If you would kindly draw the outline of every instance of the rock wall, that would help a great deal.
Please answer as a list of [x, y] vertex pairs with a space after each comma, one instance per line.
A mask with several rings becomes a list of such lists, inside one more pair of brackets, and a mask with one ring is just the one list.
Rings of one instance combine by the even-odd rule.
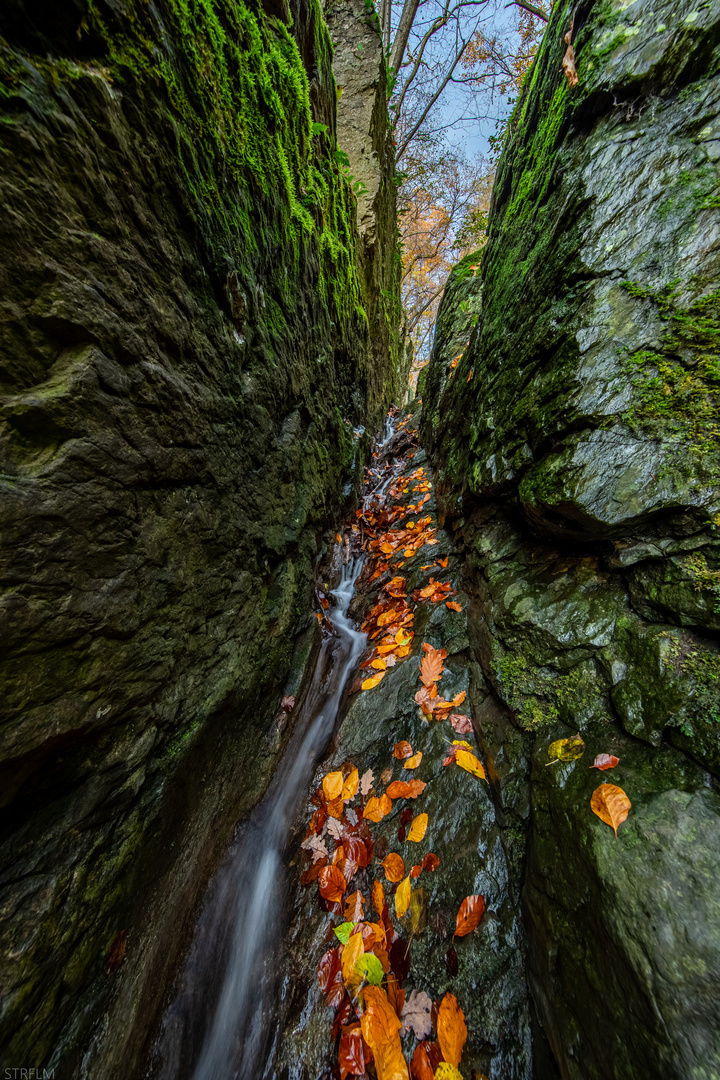
[[[263, 790], [288, 730], [281, 695], [302, 696], [304, 666], [316, 640], [307, 615], [320, 534], [338, 517], [361, 472], [363, 454], [396, 384], [390, 329], [367, 304], [363, 247], [355, 227], [356, 201], [336, 157], [336, 94], [329, 34], [317, 1], [162, 0], [150, 6], [139, 0], [11, 0], [0, 12], [1, 195], [0, 294], [1, 509], [0, 674], [2, 1064], [9, 1068], [48, 1066], [63, 1076], [132, 1076], [185, 942], [196, 903], [236, 821]], [[396, 233], [385, 214], [373, 238], [378, 262], [391, 265]], [[391, 158], [378, 164], [382, 184], [392, 186]], [[383, 139], [380, 105], [374, 138]]]
[[[719, 4], [692, 9], [672, 1], [558, 3], [512, 119], [496, 179], [488, 238], [478, 273], [476, 255], [456, 267], [444, 296], [424, 396], [424, 439], [435, 464], [440, 508], [466, 554], [466, 590], [474, 596], [471, 643], [488, 685], [475, 696], [476, 719], [490, 766], [498, 812], [523, 881], [529, 974], [535, 1003], [562, 1078], [646, 1077], [649, 1061], [666, 1076], [715, 1077], [720, 1069], [720, 944], [716, 887], [720, 817], [720, 655], [718, 644], [720, 453], [717, 424], [720, 263], [717, 157], [720, 153]], [[604, 780], [623, 787], [633, 805], [617, 836], [590, 811], [591, 792]], [[587, 746], [581, 760], [547, 767], [549, 742], [580, 730]], [[579, 85], [570, 86], [560, 67], [571, 32]], [[612, 773], [587, 768], [600, 751], [621, 758]]]

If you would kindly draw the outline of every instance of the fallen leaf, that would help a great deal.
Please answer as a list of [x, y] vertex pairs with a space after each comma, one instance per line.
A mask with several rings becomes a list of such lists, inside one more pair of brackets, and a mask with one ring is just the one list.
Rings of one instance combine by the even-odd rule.
[[454, 995], [446, 992], [439, 1007], [437, 1021], [437, 1029], [438, 1041], [445, 1061], [457, 1068], [460, 1062], [463, 1048], [467, 1039], [467, 1028], [462, 1010], [460, 1008]]
[[478, 925], [481, 919], [485, 909], [485, 902], [483, 896], [479, 895], [472, 895], [465, 898], [461, 904], [456, 917], [456, 928], [453, 936], [461, 937], [465, 936], [474, 930]]
[[471, 734], [473, 729], [470, 718], [462, 714], [453, 713], [448, 718], [451, 725], [457, 734]]
[[403, 740], [395, 744], [393, 751], [393, 755], [397, 760], [401, 760], [412, 757], [413, 753], [413, 749], [410, 743], [405, 740]]
[[351, 980], [354, 968], [357, 961], [364, 952], [364, 945], [362, 933], [357, 932], [350, 936], [347, 945], [343, 946], [342, 959], [341, 958], [343, 980], [346, 984]]
[[337, 866], [330, 865], [322, 868], [318, 876], [319, 890], [323, 898], [331, 902], [337, 902], [341, 901], [346, 889], [346, 882], [344, 876]]
[[418, 934], [422, 933], [426, 927], [426, 912], [427, 908], [425, 896], [425, 890], [421, 887], [411, 893], [409, 909], [405, 919], [406, 928], [411, 938]]
[[423, 684], [428, 687], [433, 683], [437, 682], [442, 676], [444, 668], [443, 661], [446, 654], [446, 650], [437, 650], [431, 648], [422, 659], [420, 666], [420, 678]]
[[439, 1063], [434, 1075], [434, 1080], [463, 1080], [462, 1075], [456, 1067], [449, 1063], [444, 1061]]
[[426, 783], [417, 779], [411, 779], [407, 785], [408, 790], [405, 797], [414, 799], [420, 795], [424, 790], [426, 786]]
[[387, 880], [394, 883], [400, 882], [403, 878], [405, 874], [405, 866], [404, 861], [400, 855], [396, 853], [391, 853], [386, 856], [382, 863]]
[[345, 801], [353, 799], [357, 793], [359, 782], [359, 776], [357, 768], [353, 768], [353, 769], [345, 780], [342, 787], [342, 799]]
[[411, 887], [409, 875], [401, 882], [396, 891], [395, 896], [395, 907], [396, 915], [399, 919], [405, 914], [409, 906], [411, 897]]
[[344, 1075], [362, 1076], [366, 1070], [366, 1062], [362, 1035], [360, 1026], [341, 1035], [338, 1053], [338, 1060], [341, 1070], [345, 1069]]
[[411, 1072], [413, 1080], [434, 1080], [434, 1073], [428, 1057], [426, 1048], [424, 1043], [420, 1043], [416, 1048], [414, 1052], [411, 1064]]
[[432, 1019], [431, 1015], [432, 1005], [432, 1000], [427, 993], [423, 991], [413, 990], [405, 1003], [401, 1016], [403, 1028], [402, 1033], [412, 1031], [419, 1040], [424, 1040], [430, 1035], [432, 1027]]
[[339, 819], [342, 817], [344, 809], [344, 803], [341, 796], [327, 803], [327, 811], [330, 817]]
[[436, 871], [440, 864], [439, 857], [431, 851], [422, 858], [422, 868], [426, 871]]
[[404, 769], [409, 770], [415, 769], [420, 765], [423, 756], [422, 752], [417, 752], [405, 762]]
[[452, 601], [446, 601], [446, 607], [451, 610], [455, 612], [460, 612], [463, 610], [461, 605], [459, 603]]
[[417, 879], [420, 875], [423, 869], [421, 864], [415, 864], [411, 869], [409, 873], [409, 877], [413, 880]]
[[374, 797], [369, 799], [363, 813], [363, 817], [376, 823], [383, 819], [392, 810], [392, 804], [391, 797], [384, 793], [381, 797]]
[[623, 789], [615, 785], [609, 784], [602, 784], [593, 793], [591, 799], [591, 809], [600, 819], [612, 827], [617, 838], [617, 829], [626, 819], [632, 804]]
[[385, 905], [385, 900], [384, 887], [382, 883], [379, 879], [376, 879], [372, 888], [372, 904], [379, 918], [382, 918]]
[[[343, 824], [337, 818], [329, 818], [327, 822], [327, 830], [333, 839], [340, 840], [343, 834], [344, 828]], [[305, 846], [304, 844], [300, 846]]]
[[324, 857], [329, 858], [329, 853], [324, 841], [315, 834], [303, 840], [300, 847], [312, 854], [313, 863]]
[[448, 564], [448, 556], [447, 556], [443, 558], [438, 557], [437, 561], [439, 565], [443, 568], [447, 568]]
[[387, 663], [385, 659], [380, 656], [371, 662], [371, 667], [377, 670], [384, 671], [387, 667]]
[[281, 702], [281, 709], [284, 713], [288, 714], [293, 711], [295, 706], [296, 700], [295, 696], [284, 696]]
[[338, 939], [343, 945], [347, 945], [354, 928], [354, 923], [351, 921], [346, 921], [334, 928], [334, 932]]
[[590, 768], [597, 768], [598, 770], [605, 771], [615, 767], [619, 762], [619, 758], [608, 754], [598, 754]]
[[364, 1011], [361, 1020], [362, 1035], [372, 1051], [378, 1080], [409, 1080], [407, 1066], [403, 1056], [399, 1033], [401, 1023], [388, 1001], [385, 991], [381, 987], [367, 986], [363, 992]]
[[455, 759], [458, 766], [468, 772], [480, 779], [485, 779], [485, 772], [483, 767], [478, 758], [470, 752], [462, 748], [458, 748], [456, 752]]
[[322, 993], [326, 992], [335, 979], [341, 969], [340, 956], [340, 949], [337, 947], [326, 952], [321, 959], [317, 969], [318, 980]]
[[376, 675], [362, 681], [361, 686], [362, 690], [367, 690], [377, 686], [384, 676], [386, 672], [382, 671]]
[[457, 976], [459, 968], [457, 952], [453, 946], [451, 946], [446, 953], [445, 958], [446, 969], [451, 977]]
[[379, 986], [382, 982], [384, 975], [383, 967], [379, 958], [372, 953], [366, 953], [357, 960], [354, 968], [354, 972], [361, 982], [362, 978], [368, 983], [372, 985]]
[[387, 784], [389, 783], [392, 777], [392, 767], [387, 767], [381, 774], [381, 779], [382, 783]]
[[408, 841], [421, 842], [426, 833], [428, 822], [428, 813], [420, 813], [413, 821], [408, 832]]
[[323, 779], [322, 785], [326, 800], [330, 802], [337, 799], [341, 796], [343, 787], [343, 778], [341, 770], [328, 773]]
[[361, 922], [364, 918], [364, 913], [363, 906], [365, 901], [361, 891], [357, 890], [352, 894], [346, 898], [345, 907], [343, 914], [345, 919], [350, 921], [355, 924]]
[[368, 769], [363, 775], [360, 782], [360, 790], [363, 797], [365, 797], [371, 789], [373, 785], [374, 778], [372, 770]]
[[573, 761], [579, 759], [584, 752], [585, 746], [584, 742], [579, 734], [569, 738], [557, 740], [551, 743], [548, 748], [548, 756], [551, 760], [546, 764], [550, 764], [556, 761], [567, 762]]

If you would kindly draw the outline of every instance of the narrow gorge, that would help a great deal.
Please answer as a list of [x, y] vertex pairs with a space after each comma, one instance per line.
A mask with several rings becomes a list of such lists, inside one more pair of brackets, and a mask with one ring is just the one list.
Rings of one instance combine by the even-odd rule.
[[383, 8], [357, 0], [7, 0], [0, 9], [0, 642], [0, 1070], [14, 1080], [260, 1080], [612, 1080], [720, 1079], [720, 355], [720, 0], [556, 0], [503, 136], [483, 245], [455, 265], [443, 291], [429, 359], [413, 390], [411, 326], [402, 306], [397, 192], [405, 169], [390, 102], [396, 86]]

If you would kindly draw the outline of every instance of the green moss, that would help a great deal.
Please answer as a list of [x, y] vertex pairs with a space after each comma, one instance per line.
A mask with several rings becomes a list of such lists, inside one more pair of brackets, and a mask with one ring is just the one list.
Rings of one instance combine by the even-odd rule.
[[694, 552], [684, 560], [685, 569], [689, 571], [696, 591], [709, 591], [717, 598], [713, 608], [716, 613], [720, 614], [720, 569], [712, 569], [708, 567], [705, 555], [700, 552]]
[[623, 282], [623, 287], [634, 297], [654, 305], [667, 327], [657, 350], [638, 350], [625, 356], [624, 362], [634, 388], [633, 403], [625, 416], [631, 425], [640, 427], [654, 434], [679, 439], [697, 456], [717, 452], [720, 432], [720, 290], [715, 290], [682, 311], [675, 303], [675, 282], [654, 293], [631, 282]]
[[585, 717], [589, 713], [596, 717], [605, 712], [605, 702], [595, 672], [584, 666], [579, 666], [566, 673], [538, 666], [522, 655], [515, 653], [504, 653], [497, 662], [497, 673], [501, 690], [507, 704], [527, 730], [538, 730], [560, 720], [577, 727], [578, 715]]
[[720, 725], [720, 655], [706, 650], [696, 649], [691, 649], [684, 658], [681, 667], [683, 674], [695, 680], [697, 687], [694, 700], [695, 711], [700, 719]]

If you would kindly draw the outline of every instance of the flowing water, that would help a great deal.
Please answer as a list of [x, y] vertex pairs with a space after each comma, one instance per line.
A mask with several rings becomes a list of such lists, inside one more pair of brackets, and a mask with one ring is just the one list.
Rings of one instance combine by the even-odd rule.
[[229, 1080], [262, 1077], [275, 1026], [277, 973], [282, 967], [278, 954], [282, 938], [285, 885], [284, 858], [289, 828], [306, 796], [313, 769], [333, 733], [346, 681], [362, 653], [366, 638], [355, 629], [347, 614], [362, 560], [355, 560], [344, 565], [340, 582], [332, 594], [337, 604], [329, 613], [335, 633], [323, 642], [310, 688], [285, 752], [265, 796], [241, 826], [225, 860], [211, 884], [178, 984], [175, 998], [166, 1013], [156, 1047], [154, 1075], [159, 1080]]

